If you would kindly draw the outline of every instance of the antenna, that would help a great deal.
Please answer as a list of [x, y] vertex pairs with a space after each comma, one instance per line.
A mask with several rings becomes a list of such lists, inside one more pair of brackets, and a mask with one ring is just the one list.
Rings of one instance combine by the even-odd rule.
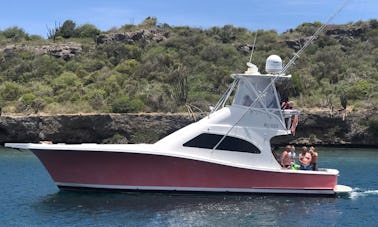
[[250, 58], [248, 63], [251, 63], [253, 54], [254, 52], [256, 42], [257, 38], [257, 31], [256, 31], [253, 44], [251, 52]]
[[256, 31], [254, 39], [254, 42], [252, 48], [250, 57], [249, 62], [246, 63], [248, 67], [247, 72], [246, 70], [245, 74], [251, 74], [249, 75], [255, 74], [259, 74], [258, 69], [258, 67], [254, 64], [252, 63], [252, 59], [256, 43], [257, 37], [257, 31]]
[[306, 48], [311, 44], [313, 40], [315, 40], [318, 36], [334, 18], [337, 14], [339, 14], [342, 10], [350, 1], [351, 0], [345, 0], [343, 4], [334, 14], [330, 16], [326, 22], [319, 27], [317, 31], [311, 36], [309, 40], [307, 40], [303, 47], [296, 53], [294, 55], [286, 65], [285, 65], [280, 73], [280, 74], [284, 74], [287, 70], [299, 57]]

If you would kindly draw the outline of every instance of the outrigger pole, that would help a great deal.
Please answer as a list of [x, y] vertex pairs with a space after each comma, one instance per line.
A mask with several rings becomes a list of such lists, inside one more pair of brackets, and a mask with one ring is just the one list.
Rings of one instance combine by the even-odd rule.
[[287, 70], [299, 57], [306, 48], [311, 44], [313, 40], [315, 40], [318, 36], [329, 24], [342, 10], [350, 1], [351, 0], [346, 0], [343, 4], [332, 16], [328, 18], [328, 20], [319, 27], [315, 33], [311, 36], [309, 40], [307, 40], [303, 47], [296, 53], [294, 55], [286, 65], [285, 65], [280, 73], [280, 74], [284, 74]]
[[[300, 50], [296, 53], [294, 55], [290, 60], [283, 68], [280, 73], [276, 75], [261, 93], [257, 97], [241, 116], [232, 126], [213, 148], [213, 150], [217, 149], [217, 148], [223, 141], [237, 124], [241, 121], [248, 111], [250, 111], [257, 101], [263, 97], [266, 93], [269, 87], [271, 87], [279, 77], [279, 76], [284, 75], [287, 70], [299, 57], [303, 52], [318, 36], [327, 26], [344, 8], [350, 1], [351, 0], [346, 0], [338, 10], [328, 18], [328, 20], [319, 27], [315, 33], [306, 42]], [[252, 51], [252, 55], [251, 53], [250, 61], [251, 61], [253, 50]], [[256, 35], [255, 38], [254, 45], [256, 41]]]

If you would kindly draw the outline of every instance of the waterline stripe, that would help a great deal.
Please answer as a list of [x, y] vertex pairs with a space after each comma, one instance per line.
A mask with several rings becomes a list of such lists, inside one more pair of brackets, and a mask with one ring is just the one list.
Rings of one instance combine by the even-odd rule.
[[118, 185], [111, 185], [91, 184], [69, 183], [60, 182], [56, 182], [58, 187], [71, 187], [84, 188], [105, 189], [128, 190], [135, 190], [158, 191], [182, 191], [205, 192], [237, 192], [260, 193], [267, 193], [300, 194], [335, 194], [334, 190], [326, 189], [281, 189], [259, 188], [213, 188], [191, 187], [177, 187], [155, 186], [140, 186]]

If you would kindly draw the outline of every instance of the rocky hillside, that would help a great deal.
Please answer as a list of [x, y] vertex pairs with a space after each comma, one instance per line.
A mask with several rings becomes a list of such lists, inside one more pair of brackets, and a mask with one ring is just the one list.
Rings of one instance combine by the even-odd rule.
[[[186, 114], [101, 114], [99, 115], [68, 115], [46, 116], [28, 116], [20, 117], [4, 116], [0, 117], [0, 143], [13, 142], [30, 142], [51, 141], [55, 143], [152, 143], [178, 129], [194, 121], [193, 117]], [[287, 136], [273, 139], [272, 143], [282, 145], [288, 143], [320, 145], [355, 146], [371, 146], [378, 147], [378, 138], [376, 132], [371, 131], [360, 121], [370, 117], [369, 115], [361, 116], [361, 114], [352, 114], [348, 116], [343, 120], [341, 115], [337, 115], [331, 116], [327, 113], [322, 113], [305, 113], [301, 115], [297, 132], [295, 136]], [[196, 115], [197, 119], [202, 116]]]
[[[8, 55], [18, 51], [29, 51], [37, 55], [47, 54], [54, 57], [68, 61], [74, 57], [80, 55], [82, 51], [83, 42], [68, 41], [70, 42], [56, 42], [48, 44], [44, 43], [36, 43], [38, 44], [29, 43], [28, 45], [24, 44], [12, 43], [0, 44], [0, 53], [8, 54]], [[95, 42], [92, 47], [93, 49], [97, 45], [117, 43], [131, 44], [156, 42], [158, 43], [166, 40], [170, 37], [170, 32], [165, 30], [154, 27], [149, 29], [138, 29], [134, 31], [126, 32], [122, 32], [114, 31], [100, 34], [95, 36]], [[344, 40], [351, 40], [364, 35], [371, 29], [367, 26], [361, 26], [331, 25], [325, 32], [327, 36], [331, 37], [340, 42]], [[311, 36], [307, 36], [303, 34], [298, 38], [290, 38], [284, 41], [288, 48], [298, 51]], [[252, 45], [247, 43], [237, 46], [238, 50], [247, 54], [249, 54], [252, 48]], [[293, 30], [288, 31], [293, 33]]]
[[[272, 54], [277, 54], [286, 62], [293, 57], [293, 53], [302, 47], [312, 34], [322, 25], [318, 22], [302, 24], [281, 34], [273, 30], [250, 30], [229, 25], [204, 29], [184, 26], [176, 27], [158, 23], [156, 18], [149, 17], [139, 25], [126, 24], [108, 31], [100, 31], [95, 26], [87, 24], [78, 26], [71, 20], [65, 21], [62, 26], [50, 30], [48, 39], [25, 33], [22, 28], [13, 27], [0, 31], [0, 107], [3, 114], [38, 114], [113, 113], [148, 112], [183, 112], [190, 106], [196, 109], [207, 110], [226, 89], [231, 81], [230, 74], [244, 72], [252, 49], [251, 42], [257, 33], [258, 39], [256, 43], [253, 61], [264, 74], [265, 59]], [[344, 103], [357, 109], [371, 110], [378, 105], [378, 73], [377, 69], [378, 33], [378, 20], [371, 20], [339, 25], [329, 26], [310, 46], [287, 72], [293, 75], [291, 83], [278, 85], [282, 98], [289, 97], [299, 107], [316, 107], [334, 109], [341, 109], [340, 97], [343, 97]]]
[[[322, 25], [318, 22], [302, 24], [281, 34], [273, 30], [250, 30], [229, 25], [204, 29], [184, 26], [177, 27], [157, 23], [157, 18], [150, 17], [138, 25], [128, 24], [104, 32], [89, 24], [77, 26], [72, 20], [65, 21], [62, 26], [50, 30], [49, 38], [26, 34], [22, 28], [12, 27], [0, 31], [0, 110], [3, 115], [0, 122], [0, 142], [50, 140], [54, 142], [76, 143], [87, 142], [153, 142], [170, 132], [190, 122], [190, 118], [179, 114], [125, 114], [142, 112], [151, 113], [179, 113], [191, 108], [195, 110], [206, 110], [217, 101], [231, 82], [230, 74], [244, 72], [252, 49], [251, 42], [257, 34], [257, 40], [253, 57], [253, 61], [264, 74], [265, 59], [272, 54], [278, 54], [286, 63], [299, 50], [314, 32]], [[289, 140], [304, 143], [331, 144], [377, 144], [378, 130], [377, 108], [378, 104], [378, 19], [330, 26], [316, 39], [287, 72], [292, 75], [292, 81], [276, 84], [282, 99], [289, 97], [294, 106], [299, 109], [314, 108], [331, 111], [348, 108], [348, 116], [344, 122], [337, 113], [332, 117], [326, 112], [320, 113], [308, 112], [301, 118], [301, 126], [295, 138], [290, 136]], [[29, 117], [10, 117], [20, 115]]]

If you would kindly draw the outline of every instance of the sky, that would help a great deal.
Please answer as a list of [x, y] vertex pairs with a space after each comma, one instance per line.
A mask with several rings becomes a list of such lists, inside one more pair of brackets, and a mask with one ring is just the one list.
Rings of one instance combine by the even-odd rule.
[[[1, 3], [0, 24], [0, 30], [15, 26], [22, 28], [29, 34], [47, 36], [48, 30], [62, 24], [66, 20], [71, 19], [78, 25], [89, 23], [94, 25], [102, 31], [106, 31], [114, 27], [118, 28], [126, 24], [139, 24], [149, 16], [157, 17], [159, 23], [166, 23], [172, 26], [188, 26], [206, 29], [215, 26], [222, 26], [230, 24], [237, 27], [243, 27], [253, 31], [260, 29], [269, 30], [273, 29], [280, 33], [306, 22], [313, 22], [317, 21], [324, 22], [340, 8], [346, 0], [215, 0], [113, 0], [62, 0], [58, 1], [50, 0], [6, 0]], [[343, 24], [361, 20], [378, 19], [378, 0], [347, 0], [348, 3], [332, 22], [334, 24]]]

